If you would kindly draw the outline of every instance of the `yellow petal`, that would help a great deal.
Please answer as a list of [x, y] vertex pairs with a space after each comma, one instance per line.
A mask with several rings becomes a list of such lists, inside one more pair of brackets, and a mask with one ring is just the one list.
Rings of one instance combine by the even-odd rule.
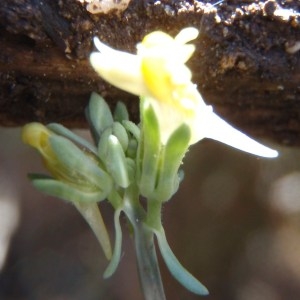
[[30, 123], [26, 125], [25, 125], [22, 130], [22, 139], [24, 143], [29, 145], [35, 148], [41, 152], [43, 152], [48, 146], [48, 139], [51, 133], [52, 132], [45, 127], [45, 126], [40, 123]]
[[53, 133], [46, 127], [40, 123], [34, 123], [30, 123], [24, 126], [22, 130], [22, 139], [24, 143], [29, 145], [37, 149], [42, 156], [45, 164], [48, 170], [52, 173], [55, 168], [57, 164], [57, 160], [55, 155], [51, 147], [49, 142], [49, 138]]

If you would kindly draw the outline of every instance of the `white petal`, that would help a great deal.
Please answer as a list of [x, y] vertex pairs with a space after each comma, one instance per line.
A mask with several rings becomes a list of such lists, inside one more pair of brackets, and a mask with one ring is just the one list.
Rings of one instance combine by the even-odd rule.
[[[190, 44], [189, 44], [181, 46], [175, 48], [177, 49], [173, 52], [172, 51], [172, 49], [170, 49], [169, 57], [172, 54], [172, 56], [176, 59], [177, 63], [186, 63], [191, 57], [196, 49], [194, 45]], [[174, 47], [173, 48], [174, 50]]]
[[199, 33], [199, 32], [196, 28], [192, 27], [188, 27], [183, 29], [176, 35], [175, 40], [181, 44], [185, 44], [191, 41], [196, 39], [198, 37]]
[[265, 157], [272, 158], [278, 156], [278, 152], [267, 147], [257, 142], [241, 132], [230, 125], [214, 113], [213, 112], [208, 116], [205, 131], [205, 137], [213, 139], [221, 142], [238, 149], [255, 155]]
[[121, 51], [115, 50], [102, 43], [99, 39], [95, 38], [94, 41], [97, 48], [100, 52], [95, 52], [91, 53], [90, 57], [90, 61], [93, 67], [100, 76], [107, 81], [113, 85], [128, 92], [132, 93], [136, 95], [143, 95], [147, 94], [147, 89], [143, 81], [143, 77], [141, 73], [140, 60], [138, 56]]

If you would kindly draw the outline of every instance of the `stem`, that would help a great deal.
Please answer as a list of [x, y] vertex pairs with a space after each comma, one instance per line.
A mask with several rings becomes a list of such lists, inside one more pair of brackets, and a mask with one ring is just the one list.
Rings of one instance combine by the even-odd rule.
[[166, 300], [162, 283], [155, 249], [154, 240], [154, 236], [153, 231], [149, 230], [147, 226], [137, 220], [134, 227], [135, 229], [135, 246], [138, 266], [139, 276], [145, 300]]
[[144, 222], [146, 217], [146, 213], [140, 204], [137, 196], [134, 190], [130, 190], [124, 197], [124, 206], [123, 210], [130, 221], [134, 229], [134, 238], [137, 260], [139, 276], [145, 300], [164, 300], [166, 299], [163, 286], [161, 279], [154, 243], [154, 233]]
[[161, 214], [162, 206], [162, 202], [155, 199], [148, 199], [147, 207], [147, 211], [146, 224], [151, 228], [158, 230], [162, 227], [161, 220]]

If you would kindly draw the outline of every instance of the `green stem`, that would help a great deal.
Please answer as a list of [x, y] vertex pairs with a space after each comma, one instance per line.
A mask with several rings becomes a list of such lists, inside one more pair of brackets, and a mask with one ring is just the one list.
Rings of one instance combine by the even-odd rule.
[[139, 276], [145, 300], [164, 300], [166, 299], [163, 286], [161, 279], [154, 243], [154, 233], [144, 222], [146, 217], [146, 213], [135, 196], [133, 190], [124, 196], [124, 208], [123, 210], [132, 224], [134, 231], [134, 238], [137, 260]]
[[148, 199], [147, 204], [147, 213], [146, 222], [145, 222], [149, 227], [154, 229], [159, 231], [162, 226], [161, 222], [161, 218], [162, 202], [155, 199]]
[[135, 247], [136, 251], [139, 274], [141, 284], [144, 295], [145, 300], [166, 300], [162, 283], [156, 255], [153, 231], [149, 230], [147, 226], [142, 223], [136, 222], [135, 226]]

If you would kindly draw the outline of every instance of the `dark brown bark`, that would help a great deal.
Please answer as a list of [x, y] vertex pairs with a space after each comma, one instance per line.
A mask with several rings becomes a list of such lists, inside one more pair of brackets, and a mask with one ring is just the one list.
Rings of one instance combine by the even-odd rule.
[[197, 51], [189, 63], [194, 75], [194, 79], [208, 104], [212, 104], [217, 112], [230, 122], [255, 137], [263, 137], [282, 144], [300, 145], [300, 52], [298, 48], [300, 41], [300, 5], [298, 0], [242, 1], [238, 0], [226, 1], [214, 7], [204, 3], [216, 1], [163, 1], [131, 0], [125, 12], [113, 11], [107, 14], [90, 14], [79, 1], [71, 0], [58, 1], [48, 0], [4, 0], [0, 7], [0, 126], [19, 126], [29, 121], [58, 122], [74, 127], [86, 127], [83, 110], [87, 103], [91, 92], [96, 91], [108, 100], [113, 107], [117, 99], [128, 103], [133, 118], [138, 119], [138, 102], [136, 98], [105, 83], [96, 75], [89, 65], [88, 57], [93, 48], [92, 37], [97, 36], [103, 41], [118, 49], [134, 52], [136, 43], [148, 32], [159, 29], [174, 35], [183, 27], [193, 26], [201, 29], [201, 36], [196, 40]]

